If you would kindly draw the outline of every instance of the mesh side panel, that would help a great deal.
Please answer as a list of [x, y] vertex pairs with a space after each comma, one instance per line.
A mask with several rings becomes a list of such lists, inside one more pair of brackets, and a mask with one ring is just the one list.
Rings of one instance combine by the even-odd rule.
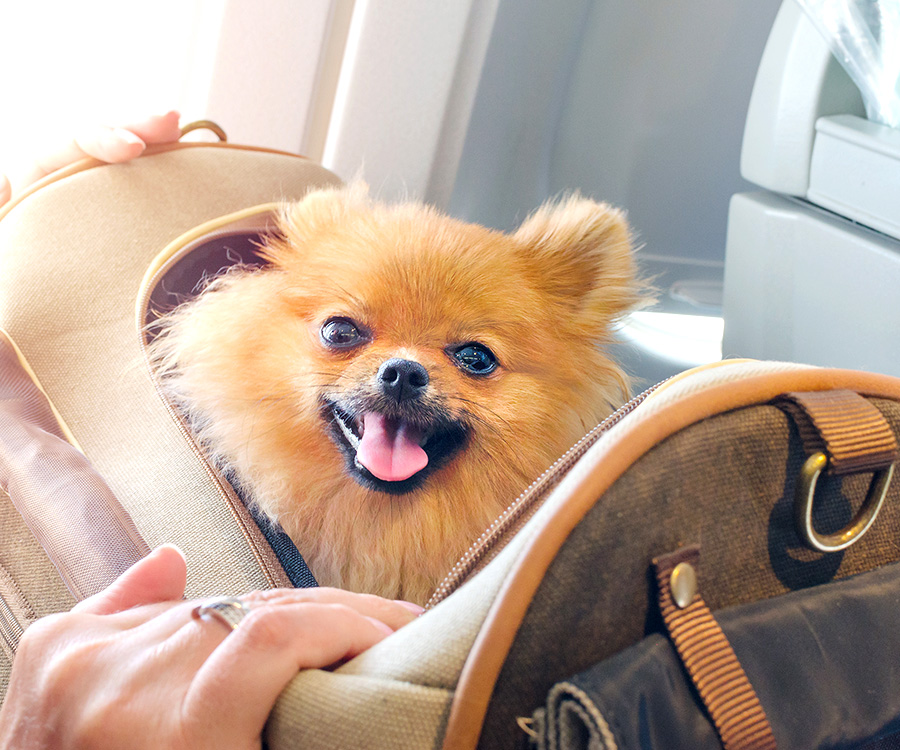
[[900, 750], [900, 734], [892, 734], [892, 735], [881, 738], [868, 743], [862, 746], [860, 750]]
[[57, 421], [46, 398], [20, 363], [16, 350], [6, 336], [0, 336], [0, 488], [4, 489], [75, 597], [81, 599], [104, 588], [149, 550], [129, 517], [105, 483], [82, 454], [63, 438], [64, 431]]

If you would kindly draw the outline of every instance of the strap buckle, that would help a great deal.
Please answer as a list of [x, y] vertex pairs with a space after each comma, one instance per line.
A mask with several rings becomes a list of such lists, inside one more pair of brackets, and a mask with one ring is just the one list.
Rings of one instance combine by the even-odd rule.
[[875, 520], [885, 499], [894, 471], [893, 463], [882, 469], [875, 471], [865, 500], [859, 510], [849, 524], [834, 534], [820, 534], [813, 528], [812, 515], [816, 487], [820, 475], [828, 467], [828, 458], [824, 452], [814, 452], [805, 462], [801, 468], [795, 493], [794, 515], [797, 531], [804, 543], [812, 549], [824, 552], [834, 552], [847, 548], [863, 536]]

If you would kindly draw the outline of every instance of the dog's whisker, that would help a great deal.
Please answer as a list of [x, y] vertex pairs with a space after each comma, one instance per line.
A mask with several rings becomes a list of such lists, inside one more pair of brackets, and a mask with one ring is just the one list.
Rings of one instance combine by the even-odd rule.
[[[498, 434], [502, 434], [502, 430], [483, 416], [470, 408], [465, 408], [465, 420], [474, 422]], [[472, 406], [487, 412], [504, 425], [508, 429], [512, 429], [509, 421], [498, 415], [495, 411], [469, 399], [462, 397], [453, 397], [453, 400]]]
[[297, 392], [303, 390], [311, 390], [315, 392], [330, 390], [335, 388], [337, 384], [333, 383], [316, 383], [314, 384], [305, 384], [300, 388], [295, 388], [289, 391], [259, 396], [224, 396], [220, 398], [223, 402], [239, 404], [257, 404], [280, 403], [296, 400]]

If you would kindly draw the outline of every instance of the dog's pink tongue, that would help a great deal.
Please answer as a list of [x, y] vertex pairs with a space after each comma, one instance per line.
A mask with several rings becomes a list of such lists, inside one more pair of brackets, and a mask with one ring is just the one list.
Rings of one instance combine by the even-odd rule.
[[386, 481], [402, 481], [412, 476], [427, 465], [429, 458], [418, 442], [421, 435], [419, 430], [405, 422], [397, 422], [375, 412], [369, 412], [363, 416], [363, 433], [357, 451], [357, 461], [377, 478]]

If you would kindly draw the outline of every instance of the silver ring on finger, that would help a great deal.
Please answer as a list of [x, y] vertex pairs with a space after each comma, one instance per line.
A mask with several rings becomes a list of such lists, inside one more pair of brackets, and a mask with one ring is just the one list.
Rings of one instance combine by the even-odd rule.
[[197, 606], [192, 611], [192, 618], [197, 619], [214, 619], [225, 625], [231, 631], [236, 630], [251, 608], [239, 598], [231, 596], [218, 598]]

